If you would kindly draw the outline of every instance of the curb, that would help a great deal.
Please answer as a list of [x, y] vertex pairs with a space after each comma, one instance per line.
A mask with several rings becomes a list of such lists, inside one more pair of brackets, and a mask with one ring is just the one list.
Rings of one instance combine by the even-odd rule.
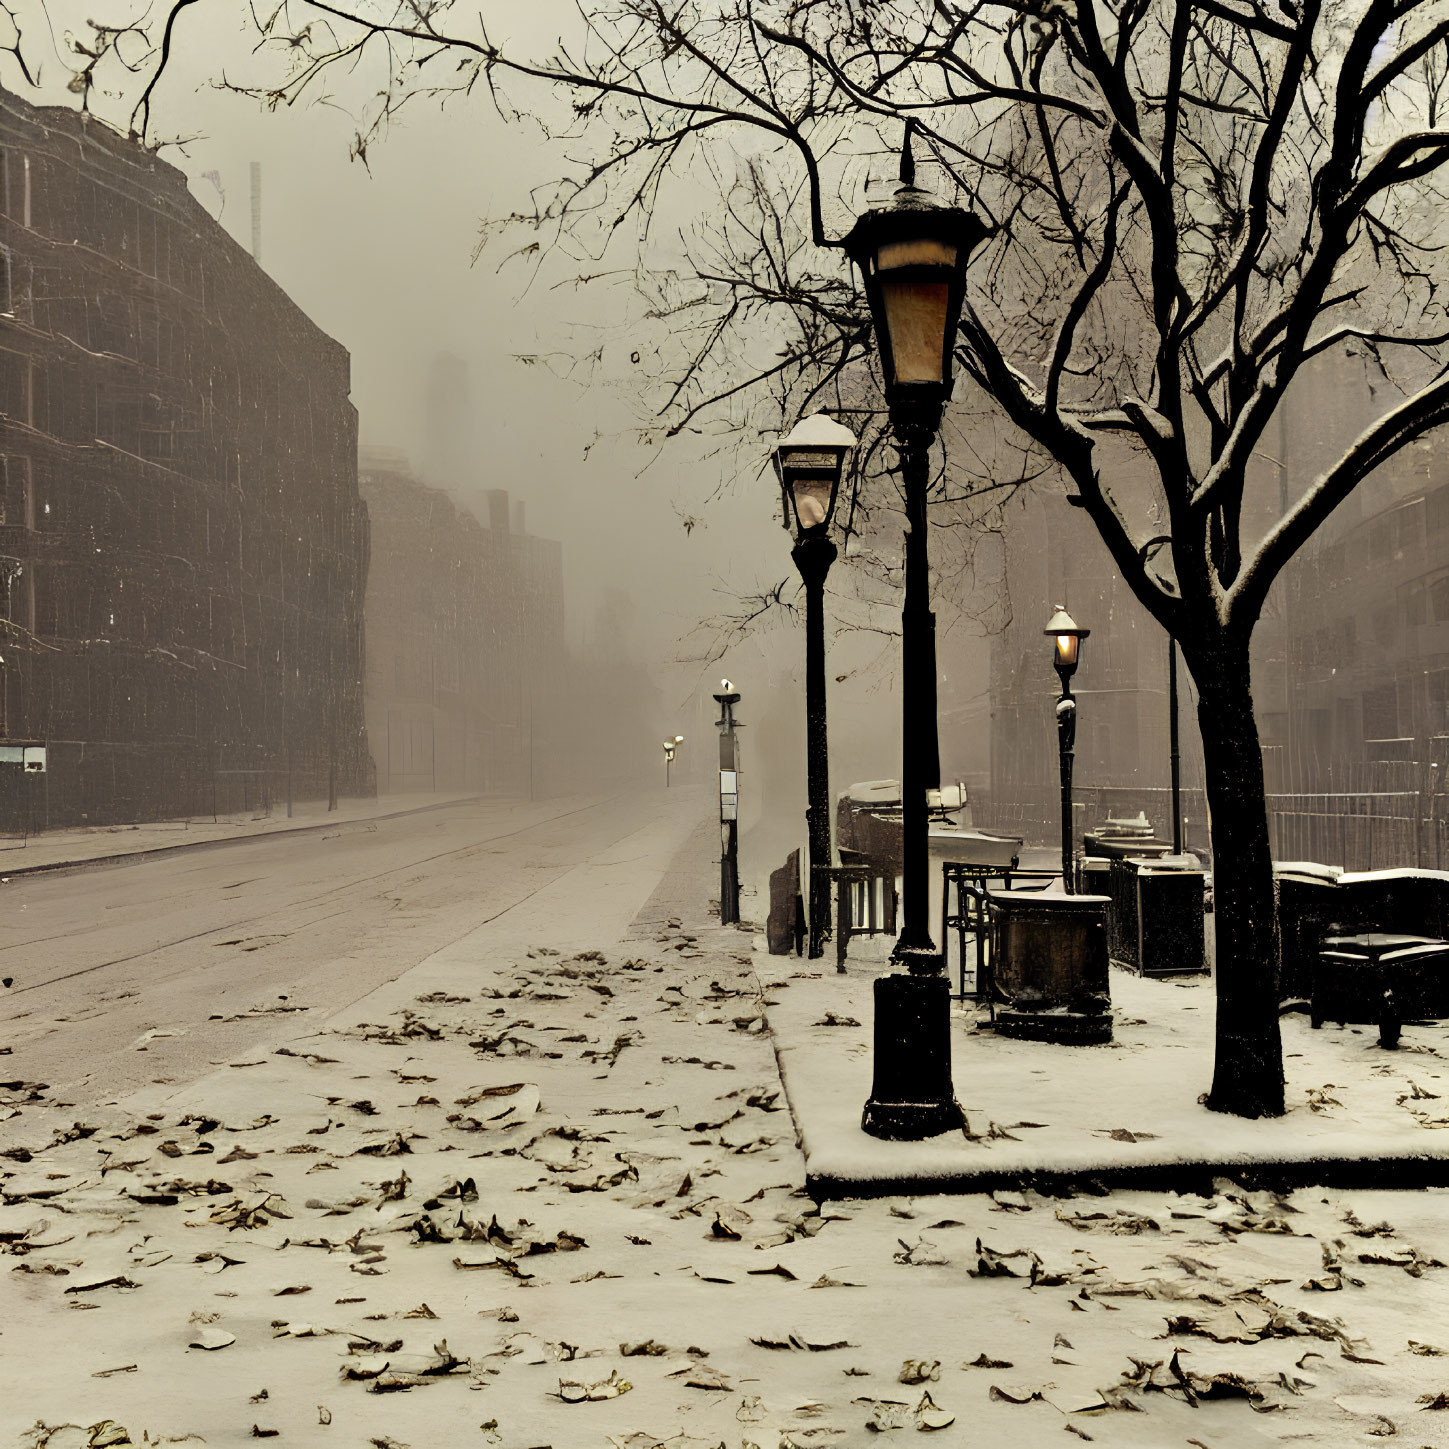
[[284, 825], [233, 836], [223, 836], [107, 854], [5, 869], [0, 863], [0, 876], [9, 881], [21, 876], [78, 874], [86, 871], [141, 863], [191, 851], [235, 846], [284, 835], [302, 835], [342, 829], [349, 826], [370, 824], [484, 801], [492, 797], [475, 796], [458, 798], [383, 814], [299, 825]]
[[1214, 1180], [1226, 1178], [1251, 1191], [1266, 1190], [1282, 1193], [1298, 1188], [1322, 1186], [1349, 1189], [1417, 1189], [1449, 1186], [1449, 1159], [1425, 1155], [1395, 1156], [1378, 1159], [1312, 1159], [1293, 1163], [1261, 1164], [1207, 1161], [1066, 1170], [985, 1170], [975, 1173], [936, 1176], [904, 1175], [898, 1178], [853, 1178], [809, 1171], [807, 1154], [806, 1190], [817, 1201], [905, 1196], [960, 1195], [1032, 1190], [1045, 1197], [1101, 1196], [1118, 1189], [1210, 1196], [1215, 1193]]

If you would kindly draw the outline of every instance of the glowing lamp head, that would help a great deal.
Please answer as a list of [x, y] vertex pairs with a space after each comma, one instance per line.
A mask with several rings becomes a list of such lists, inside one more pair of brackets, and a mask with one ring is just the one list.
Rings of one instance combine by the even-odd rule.
[[962, 208], [939, 206], [927, 192], [915, 186], [907, 136], [901, 184], [887, 204], [861, 215], [843, 245], [859, 269], [872, 315], [888, 402], [893, 404], [913, 398], [939, 406], [951, 394], [954, 343], [964, 297], [968, 254], [989, 234], [987, 224]]
[[845, 461], [857, 442], [854, 433], [821, 412], [799, 421], [775, 446], [773, 460], [782, 491], [784, 523], [787, 529], [793, 524], [797, 540], [825, 532], [833, 515]]
[[1054, 640], [1054, 665], [1059, 672], [1069, 675], [1077, 668], [1081, 641], [1089, 635], [1090, 630], [1081, 628], [1062, 606], [1058, 606], [1043, 632]]

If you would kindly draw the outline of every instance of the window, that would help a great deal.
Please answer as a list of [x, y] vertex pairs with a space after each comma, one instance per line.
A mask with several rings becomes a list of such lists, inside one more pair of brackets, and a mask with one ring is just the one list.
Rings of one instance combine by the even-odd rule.
[[1397, 738], [1399, 733], [1396, 691], [1395, 686], [1388, 685], [1365, 692], [1362, 698], [1363, 724], [1364, 738], [1380, 740]]
[[1405, 625], [1411, 627], [1422, 625], [1426, 622], [1426, 592], [1423, 582], [1419, 580], [1400, 589], [1400, 608]]
[[1449, 622], [1449, 573], [1434, 580], [1429, 587], [1429, 614], [1432, 621], [1436, 623]]
[[28, 528], [34, 528], [34, 508], [30, 458], [18, 455], [0, 456], [0, 522]]

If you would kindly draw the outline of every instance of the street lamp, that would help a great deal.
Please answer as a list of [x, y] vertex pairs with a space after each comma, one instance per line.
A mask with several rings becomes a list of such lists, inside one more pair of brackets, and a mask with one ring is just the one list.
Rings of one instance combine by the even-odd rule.
[[675, 757], [678, 745], [682, 743], [684, 738], [681, 734], [663, 741], [663, 747], [666, 764], [666, 789], [670, 784], [670, 768]]
[[1080, 627], [1059, 604], [1043, 632], [1052, 639], [1054, 666], [1061, 682], [1062, 693], [1056, 706], [1061, 794], [1063, 890], [1068, 894], [1075, 894], [1073, 875], [1074, 834], [1072, 816], [1072, 773], [1076, 724], [1076, 702], [1072, 694], [1070, 681], [1077, 668], [1081, 643], [1091, 631]]
[[733, 709], [741, 697], [731, 680], [721, 679], [721, 691], [712, 695], [722, 710], [717, 725], [720, 732], [720, 818], [721, 840], [720, 924], [738, 923], [739, 919], [738, 824], [738, 747]]
[[774, 462], [782, 492], [784, 526], [789, 530], [792, 519], [795, 544], [791, 554], [806, 590], [807, 831], [809, 847], [810, 959], [822, 957], [829, 923], [830, 899], [828, 872], [832, 857], [828, 765], [828, 747], [823, 604], [824, 583], [838, 550], [828, 535], [846, 457], [858, 441], [850, 430], [821, 413], [802, 420], [774, 447]]
[[934, 616], [930, 608], [927, 527], [928, 458], [944, 403], [951, 393], [953, 352], [964, 294], [967, 257], [989, 230], [979, 218], [960, 208], [939, 206], [915, 184], [909, 121], [902, 148], [899, 186], [888, 203], [861, 216], [842, 244], [860, 270], [874, 325], [892, 427], [900, 454], [906, 518], [905, 587], [902, 616], [902, 841], [903, 927], [892, 957], [908, 971], [875, 981], [875, 1079], [861, 1125], [874, 1136], [915, 1140], [963, 1126], [964, 1118], [954, 1096], [950, 1071], [949, 990], [943, 959], [931, 939], [929, 920], [929, 845], [926, 791], [940, 786]]

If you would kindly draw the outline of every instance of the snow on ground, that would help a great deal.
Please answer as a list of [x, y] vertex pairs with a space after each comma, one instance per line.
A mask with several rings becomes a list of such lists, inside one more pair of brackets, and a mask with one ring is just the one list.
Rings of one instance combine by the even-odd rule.
[[[1205, 1197], [1128, 1192], [1049, 1199], [1031, 1192], [813, 1202], [776, 1070], [759, 981], [808, 1014], [860, 987], [752, 953], [749, 933], [703, 927], [700, 907], [632, 938], [621, 931], [581, 944], [589, 920], [556, 891], [532, 919], [558, 921], [525, 944], [486, 928], [275, 1052], [237, 1061], [179, 1093], [158, 1089], [115, 1105], [59, 1101], [45, 1088], [12, 1080], [4, 1088], [0, 1443], [39, 1447], [174, 1442], [387, 1446], [755, 1446], [874, 1445], [934, 1431], [949, 1446], [1068, 1443], [1244, 1449], [1285, 1443], [1449, 1445], [1449, 1231], [1441, 1192], [1241, 1192], [1224, 1182]], [[1196, 1090], [1190, 1071], [1172, 1071], [1174, 1087], [1101, 1115], [1101, 1125], [1173, 1130], [1172, 1094]], [[976, 1127], [1022, 1120], [963, 1090]], [[625, 893], [606, 865], [597, 889]], [[851, 1114], [862, 1094], [843, 1076]]]
[[[953, 1134], [917, 1144], [882, 1143], [859, 1131], [860, 1110], [871, 1091], [872, 982], [882, 967], [852, 960], [843, 976], [833, 970], [788, 973], [764, 956], [768, 1014], [813, 1184], [828, 1193], [880, 1190], [878, 1185], [987, 1189], [1032, 1172], [1150, 1171], [1179, 1164], [1202, 1166], [1210, 1172], [1282, 1163], [1312, 1181], [1357, 1162], [1449, 1160], [1449, 1055], [1442, 1025], [1407, 1026], [1397, 1052], [1379, 1048], [1376, 1028], [1327, 1025], [1315, 1032], [1302, 1014], [1282, 1018], [1288, 1110], [1283, 1118], [1251, 1122], [1209, 1112], [1198, 1102], [1211, 1080], [1215, 1012], [1212, 982], [1205, 976], [1152, 979], [1113, 969], [1114, 1041], [1100, 1046], [1068, 1046], [1010, 1040], [983, 1029], [985, 1012], [971, 1005], [953, 1012], [953, 1073], [970, 1135]], [[791, 989], [777, 992], [771, 983], [783, 979]]]

